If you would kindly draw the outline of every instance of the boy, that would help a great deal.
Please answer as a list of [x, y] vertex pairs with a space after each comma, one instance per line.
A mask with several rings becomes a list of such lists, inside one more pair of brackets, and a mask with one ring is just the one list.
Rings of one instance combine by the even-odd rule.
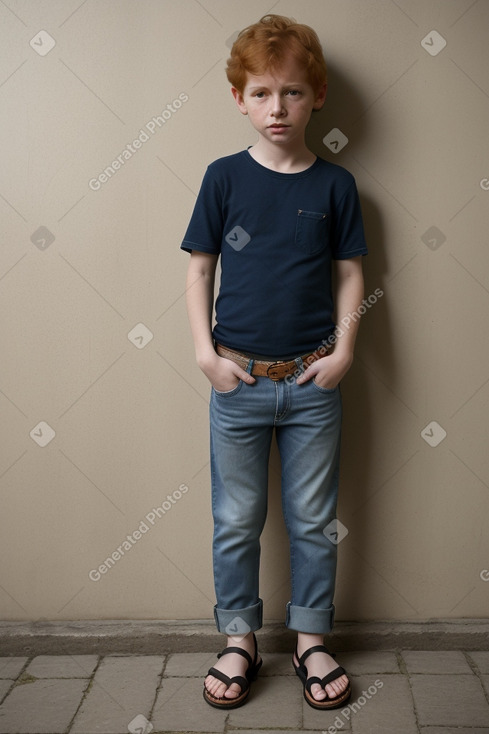
[[[254, 634], [262, 625], [262, 603], [258, 591], [260, 537], [266, 517], [268, 461], [273, 430], [281, 456], [283, 513], [290, 541], [291, 595], [286, 614], [286, 626], [299, 632], [293, 665], [304, 686], [304, 698], [313, 708], [334, 708], [345, 705], [351, 694], [351, 684], [343, 668], [338, 667], [322, 643], [333, 625], [336, 548], [323, 531], [336, 517], [341, 411], [339, 382], [351, 366], [358, 319], [337, 339], [334, 322], [358, 310], [364, 296], [361, 257], [367, 253], [355, 180], [346, 170], [316, 157], [305, 145], [305, 130], [313, 109], [321, 109], [326, 95], [326, 66], [317, 34], [310, 28], [278, 15], [269, 15], [241, 32], [232, 49], [226, 72], [236, 104], [258, 133], [258, 140], [251, 148], [215, 161], [208, 168], [181, 248], [191, 253], [187, 279], [187, 307], [198, 364], [211, 383], [210, 415], [214, 577], [217, 602], [214, 611], [217, 630], [228, 634], [228, 645], [204, 681], [204, 699], [214, 707], [229, 709], [243, 704], [261, 664]], [[221, 259], [221, 283], [216, 305], [216, 325], [212, 328], [214, 277], [219, 255]], [[336, 301], [333, 306], [331, 275], [333, 259], [336, 266]]]

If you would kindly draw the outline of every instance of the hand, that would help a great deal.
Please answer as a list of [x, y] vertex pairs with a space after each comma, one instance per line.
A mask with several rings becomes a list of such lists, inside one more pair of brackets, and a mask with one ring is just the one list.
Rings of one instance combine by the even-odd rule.
[[219, 392], [225, 392], [233, 390], [241, 380], [249, 384], [253, 384], [256, 380], [236, 363], [233, 361], [215, 354], [210, 358], [200, 365], [200, 367], [211, 383], [214, 388]]
[[353, 356], [333, 353], [312, 363], [296, 381], [298, 385], [313, 379], [318, 386], [328, 389], [334, 389], [348, 371], [353, 361]]

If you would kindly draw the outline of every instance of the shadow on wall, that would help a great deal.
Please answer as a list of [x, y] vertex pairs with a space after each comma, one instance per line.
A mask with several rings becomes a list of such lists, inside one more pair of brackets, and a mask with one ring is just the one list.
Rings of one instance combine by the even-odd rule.
[[[344, 412], [338, 516], [341, 521], [343, 507], [356, 508], [365, 503], [367, 488], [371, 486], [374, 469], [371, 459], [373, 412], [368, 390], [367, 371], [359, 366], [364, 357], [368, 363], [378, 363], [378, 357], [369, 353], [370, 346], [367, 331], [382, 330], [382, 372], [392, 375], [395, 364], [387, 298], [384, 294], [369, 314], [367, 324], [361, 324], [355, 364], [342, 383], [343, 408]], [[324, 144], [323, 139], [333, 128], [348, 131], [348, 153], [354, 156], [357, 150], [368, 143], [367, 117], [362, 117], [367, 105], [353, 82], [335, 67], [328, 63], [328, 93], [323, 110], [313, 112], [306, 134], [307, 146], [318, 156], [351, 170], [346, 156], [335, 156]], [[280, 580], [277, 588], [262, 588], [266, 617], [271, 618], [270, 606], [277, 610], [283, 609], [290, 598], [289, 548], [281, 509], [280, 460], [277, 443], [273, 440], [270, 463], [269, 510], [263, 541], [264, 572], [262, 578]], [[374, 201], [364, 196], [359, 188], [367, 243], [373, 255], [364, 258], [365, 297], [379, 288], [383, 290], [386, 267], [384, 230], [381, 212]], [[365, 588], [362, 558], [368, 557], [369, 520], [367, 504], [364, 514], [360, 534], [356, 529], [354, 538], [349, 539], [355, 552], [348, 554], [348, 567], [343, 570], [352, 588], [344, 589], [348, 598], [354, 594], [353, 608], [357, 609], [356, 620], [362, 620], [362, 599], [368, 600], [372, 590]], [[341, 597], [336, 595], [337, 618], [341, 618]], [[271, 602], [267, 614], [267, 599]], [[338, 554], [341, 560], [341, 546]]]

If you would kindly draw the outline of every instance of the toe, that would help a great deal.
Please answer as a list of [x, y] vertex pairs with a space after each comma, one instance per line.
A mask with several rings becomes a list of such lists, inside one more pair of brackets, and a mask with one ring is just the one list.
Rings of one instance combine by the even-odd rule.
[[225, 683], [212, 676], [207, 676], [204, 683], [207, 692], [215, 698], [227, 698], [232, 699], [238, 697], [241, 691], [240, 686], [236, 683], [231, 684], [228, 689]]
[[321, 688], [321, 686], [317, 683], [316, 683], [311, 686], [311, 693], [314, 699], [318, 700], [316, 701], [321, 701], [325, 699], [327, 694], [326, 694], [325, 690]]
[[231, 699], [236, 698], [240, 695], [241, 690], [240, 686], [236, 683], [232, 683], [230, 687], [225, 691], [224, 696]]
[[226, 690], [225, 684], [220, 681], [212, 676], [208, 676], [205, 680], [205, 687], [209, 694], [216, 698], [221, 698], [224, 694]]
[[346, 689], [348, 685], [348, 679], [344, 674], [342, 676], [326, 686], [325, 690], [329, 698], [334, 698], [340, 696]]

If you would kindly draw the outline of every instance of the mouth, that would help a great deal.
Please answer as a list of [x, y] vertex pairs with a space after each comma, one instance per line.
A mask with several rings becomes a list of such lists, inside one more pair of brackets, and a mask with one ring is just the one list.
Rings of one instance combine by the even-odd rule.
[[288, 125], [280, 124], [273, 124], [267, 127], [273, 131], [278, 131], [287, 129], [289, 127]]

